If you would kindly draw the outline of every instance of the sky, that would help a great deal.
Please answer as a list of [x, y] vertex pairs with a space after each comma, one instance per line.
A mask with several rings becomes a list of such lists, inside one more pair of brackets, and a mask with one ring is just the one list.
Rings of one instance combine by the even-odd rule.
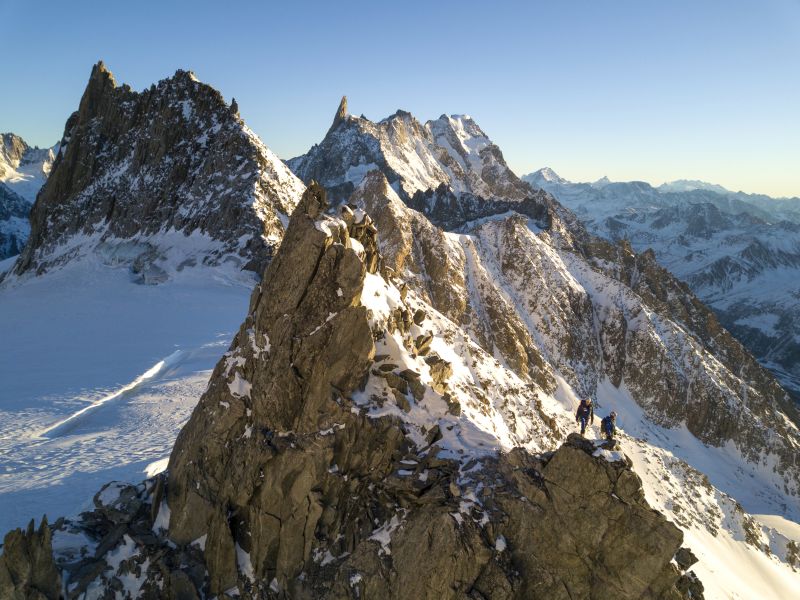
[[571, 181], [642, 180], [656, 184], [675, 179], [702, 179], [734, 190], [800, 197], [800, 0], [643, 0], [475, 1], [267, 2], [148, 0], [117, 2], [0, 0], [4, 55], [0, 72], [0, 131], [14, 131], [33, 145], [48, 146], [60, 139], [67, 116], [76, 109], [93, 64], [102, 59], [118, 81], [141, 90], [183, 67], [220, 90], [227, 99], [235, 97], [246, 122], [282, 159], [300, 155], [325, 135], [342, 95], [348, 95], [349, 111], [377, 121], [402, 107], [424, 121], [445, 114], [470, 114], [502, 151], [512, 169], [520, 176], [547, 165]]

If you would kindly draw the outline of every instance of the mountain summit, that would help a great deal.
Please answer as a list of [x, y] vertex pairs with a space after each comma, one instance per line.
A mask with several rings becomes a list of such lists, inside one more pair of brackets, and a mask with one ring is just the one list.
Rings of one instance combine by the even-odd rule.
[[527, 176], [526, 180], [535, 185], [540, 182], [553, 183], [562, 183], [567, 181], [561, 177], [548, 167], [545, 167]]
[[167, 277], [170, 270], [197, 264], [217, 264], [227, 259], [259, 273], [275, 249], [283, 233], [283, 222], [302, 192], [303, 185], [246, 126], [216, 90], [198, 81], [192, 74], [183, 70], [139, 93], [119, 84], [101, 61], [94, 66], [77, 111], [70, 116], [50, 176], [31, 211], [31, 238], [14, 268], [15, 275], [43, 271], [91, 252], [112, 264], [131, 264], [146, 282], [155, 283]]
[[315, 180], [325, 186], [336, 200], [344, 199], [354, 190], [369, 170], [379, 168], [385, 172], [389, 181], [403, 198], [410, 198], [416, 193], [434, 189], [443, 184], [458, 193], [467, 192], [489, 198], [523, 199], [530, 190], [507, 166], [500, 151], [468, 115], [442, 116], [423, 125], [409, 113], [401, 110], [377, 123], [361, 117], [346, 115], [347, 103], [344, 97], [331, 127], [321, 143], [311, 148], [307, 154], [286, 162], [303, 181]]

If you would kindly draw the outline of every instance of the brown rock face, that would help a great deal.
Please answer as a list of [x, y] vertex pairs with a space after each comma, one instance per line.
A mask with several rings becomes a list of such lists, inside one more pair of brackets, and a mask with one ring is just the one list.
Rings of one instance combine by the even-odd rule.
[[61, 596], [61, 579], [53, 558], [52, 549], [52, 535], [46, 518], [43, 518], [38, 530], [34, 530], [34, 521], [31, 521], [26, 531], [19, 529], [6, 533], [3, 545], [3, 553], [0, 557], [0, 597], [10, 600], [58, 600]]
[[[460, 515], [461, 482], [457, 463], [436, 458], [435, 449], [414, 447], [397, 420], [367, 418], [349, 401], [371, 366], [374, 348], [365, 308], [359, 304], [366, 267], [351, 248], [344, 222], [324, 218], [325, 192], [312, 183], [293, 216], [282, 247], [253, 296], [250, 313], [226, 357], [217, 366], [209, 388], [177, 442], [171, 458], [166, 496], [171, 515], [168, 536], [180, 546], [204, 537], [209, 593], [216, 594], [236, 585], [249, 598], [283, 591], [290, 597], [457, 598], [476, 591], [493, 598], [551, 598], [595, 595], [611, 588], [619, 598], [674, 597], [678, 573], [668, 565], [682, 538], [680, 532], [644, 504], [639, 482], [624, 463], [613, 465], [571, 445], [541, 460], [519, 451], [485, 463], [478, 477], [468, 485], [484, 488], [483, 505], [489, 525], [479, 526], [475, 515]], [[569, 548], [574, 560], [552, 552], [552, 548]], [[426, 478], [405, 475], [404, 464]], [[413, 372], [395, 384], [408, 384]]]
[[343, 96], [341, 100], [332, 124], [330, 129], [333, 130], [341, 123], [346, 119], [347, 115], [347, 97]]

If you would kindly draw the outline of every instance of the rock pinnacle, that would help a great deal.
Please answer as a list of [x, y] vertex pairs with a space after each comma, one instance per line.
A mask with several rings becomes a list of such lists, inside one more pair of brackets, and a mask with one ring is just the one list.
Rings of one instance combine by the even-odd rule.
[[332, 124], [330, 130], [334, 130], [340, 123], [344, 121], [347, 115], [347, 97], [343, 96], [341, 100]]

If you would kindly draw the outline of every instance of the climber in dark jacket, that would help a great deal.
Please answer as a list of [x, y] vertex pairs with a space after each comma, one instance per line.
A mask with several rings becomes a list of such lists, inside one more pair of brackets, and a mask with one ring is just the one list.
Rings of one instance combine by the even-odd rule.
[[609, 415], [603, 418], [601, 422], [601, 430], [604, 436], [609, 440], [613, 440], [616, 432], [616, 421], [617, 413], [612, 411]]
[[594, 424], [593, 404], [591, 398], [587, 398], [582, 400], [576, 412], [576, 422], [579, 422], [581, 427], [581, 435], [584, 435], [588, 423]]

